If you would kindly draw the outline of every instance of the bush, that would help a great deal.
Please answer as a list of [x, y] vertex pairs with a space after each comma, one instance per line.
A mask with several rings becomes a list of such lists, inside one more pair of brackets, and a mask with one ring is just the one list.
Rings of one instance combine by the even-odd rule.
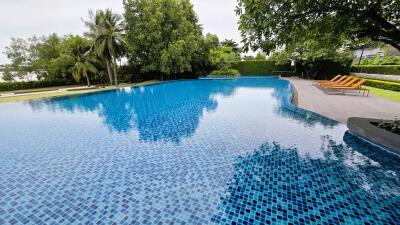
[[400, 93], [400, 83], [396, 82], [385, 81], [381, 80], [376, 80], [370, 79], [363, 83], [367, 86], [383, 89], [388, 90], [395, 91], [399, 91]]
[[72, 84], [65, 81], [59, 80], [41, 80], [43, 81], [39, 81], [19, 82], [0, 82], [0, 91], [5, 91], [20, 90], [24, 89], [41, 88], [56, 86], [60, 86]]
[[234, 63], [232, 67], [240, 72], [240, 74], [245, 75], [273, 75], [274, 70], [275, 71], [290, 71], [294, 70], [289, 66], [291, 65], [276, 65], [274, 61], [262, 60], [255, 60], [251, 61], [242, 61]]
[[374, 66], [375, 65], [371, 66], [366, 65], [364, 66], [354, 66], [351, 68], [351, 72], [358, 73], [380, 74], [389, 75], [400, 75], [400, 65], [396, 65]]
[[382, 121], [376, 125], [379, 127], [386, 130], [400, 135], [400, 121], [398, 120], [397, 120], [390, 122], [386, 122]]
[[233, 69], [230, 69], [226, 70], [215, 70], [210, 73], [210, 75], [230, 75], [235, 76], [240, 75], [240, 72], [237, 70]]
[[398, 56], [386, 56], [382, 57], [380, 56], [376, 56], [374, 57], [369, 59], [367, 58], [362, 59], [361, 62], [362, 65], [400, 65], [400, 57]]

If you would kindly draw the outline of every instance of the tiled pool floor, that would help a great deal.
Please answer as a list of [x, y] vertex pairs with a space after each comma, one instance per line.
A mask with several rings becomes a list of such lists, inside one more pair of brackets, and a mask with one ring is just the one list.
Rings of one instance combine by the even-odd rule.
[[69, 97], [4, 104], [0, 106], [0, 224], [341, 224], [399, 224], [400, 218], [400, 159], [364, 142], [349, 133], [344, 125], [312, 113], [300, 111], [290, 105], [290, 86], [288, 82], [272, 78], [243, 78], [238, 80], [201, 80], [173, 82], [138, 88], [130, 88], [75, 97]]

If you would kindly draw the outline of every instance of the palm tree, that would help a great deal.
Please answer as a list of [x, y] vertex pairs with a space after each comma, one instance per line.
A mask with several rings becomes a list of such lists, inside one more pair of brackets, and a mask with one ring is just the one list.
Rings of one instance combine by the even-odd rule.
[[79, 82], [84, 76], [86, 78], [88, 87], [90, 86], [90, 82], [89, 75], [91, 73], [96, 73], [98, 69], [94, 66], [95, 60], [91, 57], [90, 52], [88, 48], [80, 45], [80, 46], [75, 47], [77, 48], [72, 51], [72, 56], [74, 60], [75, 64], [74, 65], [72, 74], [75, 80]]
[[126, 45], [124, 39], [124, 25], [121, 16], [117, 14], [113, 13], [111, 9], [107, 9], [105, 10], [98, 10], [94, 15], [92, 11], [89, 11], [90, 22], [85, 22], [86, 26], [88, 26], [90, 30], [90, 34], [86, 34], [93, 39], [93, 43], [92, 50], [98, 57], [103, 59], [106, 63], [108, 73], [111, 86], [113, 77], [114, 76], [115, 85], [118, 85], [117, 66], [117, 59], [120, 58], [124, 51]]

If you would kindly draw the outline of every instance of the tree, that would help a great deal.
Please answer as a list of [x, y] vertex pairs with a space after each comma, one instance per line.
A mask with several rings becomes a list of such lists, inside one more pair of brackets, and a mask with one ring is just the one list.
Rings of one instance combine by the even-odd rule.
[[215, 49], [213, 50], [220, 49], [221, 45], [219, 39], [217, 35], [209, 33], [207, 33], [205, 37], [205, 42], [209, 48], [210, 49]]
[[259, 52], [258, 52], [255, 58], [255, 60], [262, 60], [260, 61], [265, 60], [266, 60], [266, 57], [263, 53]]
[[179, 73], [192, 72], [197, 61], [196, 56], [200, 55], [204, 58], [204, 54], [200, 53], [198, 49], [206, 49], [203, 42], [202, 31], [192, 5], [189, 0], [124, 0], [125, 13], [124, 14], [127, 26], [127, 43], [129, 47], [129, 62], [139, 67], [142, 73], [151, 73], [160, 74], [162, 80], [164, 75], [169, 75], [171, 72], [175, 76]]
[[241, 47], [240, 49], [239, 44], [234, 41], [235, 40], [230, 39], [226, 39], [222, 41], [221, 44], [222, 47], [227, 47], [232, 49], [232, 52], [238, 55], [240, 55], [241, 51]]
[[52, 35], [38, 37], [34, 36], [29, 39], [30, 45], [29, 49], [30, 59], [30, 65], [35, 73], [39, 79], [46, 79], [53, 80], [57, 79], [58, 74], [52, 74], [50, 71], [50, 66], [49, 62], [54, 59], [60, 57], [60, 53], [58, 50], [59, 46], [63, 39], [56, 34], [50, 34]]
[[239, 56], [233, 52], [233, 49], [228, 47], [225, 47], [219, 50], [211, 50], [210, 54], [211, 56], [211, 64], [216, 67], [220, 70], [227, 70], [231, 69], [233, 63], [237, 61], [240, 61], [240, 56]]
[[239, 24], [246, 50], [252, 49], [255, 50], [262, 48], [266, 53], [278, 47], [286, 45], [301, 36], [310, 32], [315, 32], [314, 41], [324, 42], [317, 37], [323, 36], [335, 39], [339, 36], [339, 40], [356, 40], [366, 38], [387, 43], [400, 50], [400, 2], [391, 0], [370, 0], [372, 1], [358, 0], [347, 1], [339, 0], [303, 0], [299, 1], [279, 0], [253, 1], [245, 0], [238, 0], [238, 5], [236, 11], [240, 18]]
[[98, 71], [97, 70], [94, 64], [95, 64], [95, 60], [91, 57], [90, 52], [90, 48], [82, 45], [75, 47], [77, 48], [72, 51], [73, 60], [75, 63], [73, 67], [73, 71], [72, 73], [75, 80], [79, 82], [83, 77], [86, 78], [87, 84], [89, 88], [90, 85], [89, 73], [95, 73]]
[[28, 42], [24, 39], [20, 39], [12, 38], [10, 46], [6, 46], [6, 51], [4, 52], [11, 63], [5, 66], [4, 72], [3, 79], [8, 81], [12, 81], [16, 78], [24, 79], [32, 70], [30, 54], [29, 50], [30, 46]]
[[91, 20], [84, 23], [89, 27], [90, 31], [87, 35], [93, 39], [93, 46], [92, 51], [96, 53], [97, 56], [103, 59], [106, 63], [109, 76], [109, 79], [111, 86], [113, 82], [112, 77], [114, 76], [115, 85], [119, 86], [118, 85], [117, 64], [117, 59], [123, 55], [126, 44], [124, 38], [124, 25], [122, 21], [122, 17], [120, 15], [113, 13], [111, 9], [104, 10], [98, 10], [94, 15], [92, 11], [89, 12], [89, 16]]

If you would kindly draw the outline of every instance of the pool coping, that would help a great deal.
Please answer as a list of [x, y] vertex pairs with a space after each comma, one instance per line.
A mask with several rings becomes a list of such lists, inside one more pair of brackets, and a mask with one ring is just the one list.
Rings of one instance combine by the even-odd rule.
[[366, 140], [384, 148], [384, 149], [394, 153], [399, 156], [400, 154], [400, 135], [391, 132], [371, 124], [372, 122], [376, 122], [385, 121], [385, 120], [371, 118], [355, 117], [350, 117], [347, 123], [347, 126], [351, 132]]

